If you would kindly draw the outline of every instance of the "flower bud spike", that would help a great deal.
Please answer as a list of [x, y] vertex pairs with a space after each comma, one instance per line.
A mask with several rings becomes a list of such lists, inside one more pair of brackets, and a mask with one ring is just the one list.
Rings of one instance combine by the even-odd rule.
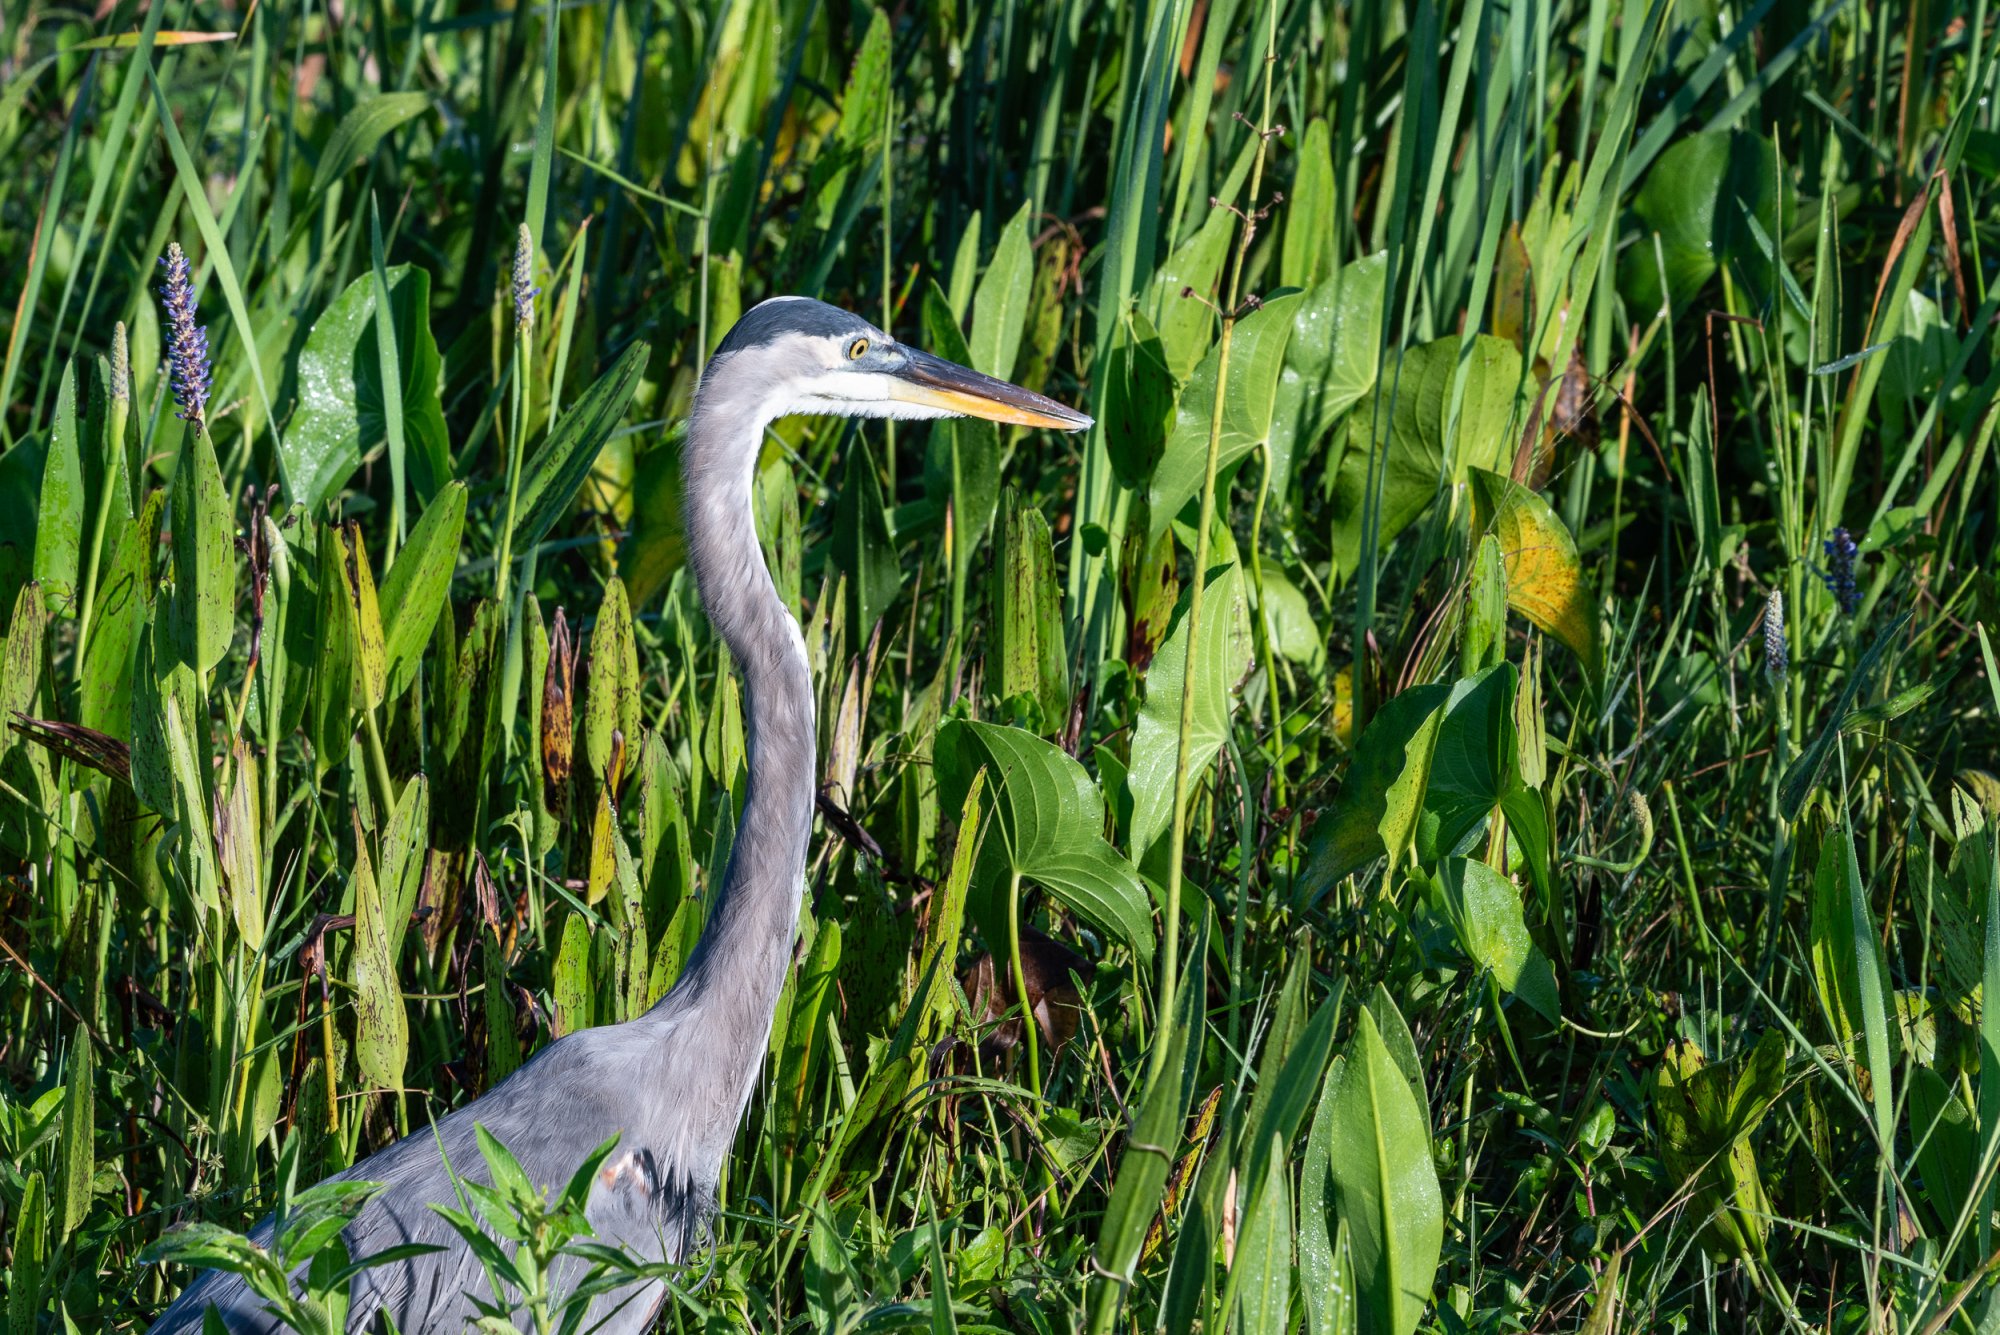
[[518, 228], [517, 243], [512, 267], [511, 286], [516, 329], [525, 338], [531, 330], [534, 317], [534, 299], [541, 291], [532, 284], [534, 254], [532, 236], [527, 226], [523, 224]]
[[178, 243], [169, 243], [166, 255], [159, 261], [167, 274], [159, 290], [167, 320], [167, 350], [173, 394], [179, 416], [198, 432], [206, 431], [205, 410], [210, 391], [211, 375], [206, 327], [196, 325], [197, 305], [187, 258]]
[[1768, 676], [1775, 682], [1782, 684], [1788, 673], [1788, 649], [1785, 634], [1783, 591], [1773, 590], [1767, 599], [1763, 621], [1763, 637], [1765, 666]]

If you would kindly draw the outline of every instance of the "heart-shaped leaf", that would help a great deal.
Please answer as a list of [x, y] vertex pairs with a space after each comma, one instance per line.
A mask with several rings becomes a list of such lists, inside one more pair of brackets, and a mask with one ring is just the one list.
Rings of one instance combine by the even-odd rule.
[[1172, 824], [1175, 771], [1180, 758], [1179, 731], [1185, 690], [1194, 690], [1194, 714], [1185, 761], [1191, 793], [1196, 779], [1206, 771], [1226, 740], [1237, 687], [1251, 664], [1252, 644], [1245, 583], [1236, 564], [1210, 571], [1204, 597], [1202, 623], [1194, 671], [1187, 672], [1190, 590], [1183, 592], [1164, 640], [1146, 676], [1147, 693], [1133, 736], [1127, 781], [1132, 795], [1131, 850], [1140, 861]]
[[[387, 422], [375, 309], [375, 275], [367, 272], [353, 282], [320, 314], [299, 354], [296, 377], [299, 406], [279, 443], [285, 476], [292, 497], [314, 511], [343, 488], [365, 455], [385, 441]], [[442, 362], [428, 324], [430, 275], [413, 265], [398, 265], [385, 270], [397, 346], [395, 364], [400, 368], [402, 421], [415, 495], [424, 504], [449, 477], [449, 443], [439, 393]]]
[[1065, 905], [1147, 961], [1154, 950], [1149, 894], [1136, 871], [1104, 838], [1104, 803], [1099, 788], [1081, 764], [1058, 747], [1022, 729], [966, 720], [951, 720], [940, 731], [935, 745], [941, 803], [949, 810], [962, 805], [973, 773], [987, 767], [993, 792], [995, 822], [981, 851], [978, 880], [990, 906], [999, 879], [1014, 874], [1041, 886]]
[[[1224, 477], [1271, 436], [1279, 381], [1301, 294], [1291, 293], [1268, 301], [1236, 324], [1232, 337], [1216, 465], [1217, 478]], [[1153, 476], [1149, 499], [1151, 536], [1156, 538], [1203, 489], [1220, 366], [1220, 343], [1203, 357], [1180, 395], [1172, 432]]]
[[1514, 885], [1487, 864], [1462, 857], [1448, 857], [1439, 865], [1438, 882], [1464, 951], [1478, 964], [1491, 971], [1499, 985], [1553, 1022], [1559, 1019], [1559, 1000], [1551, 963], [1533, 943], [1525, 923], [1520, 893]]
[[1441, 491], [1464, 481], [1470, 469], [1498, 467], [1512, 446], [1506, 431], [1520, 378], [1520, 355], [1511, 343], [1488, 335], [1477, 335], [1463, 355], [1464, 386], [1455, 429], [1449, 424], [1454, 385], [1461, 371], [1460, 339], [1452, 335], [1406, 351], [1398, 368], [1393, 359], [1384, 365], [1371, 397], [1358, 403], [1348, 419], [1349, 440], [1334, 481], [1333, 557], [1342, 573], [1358, 567], [1372, 456], [1376, 456], [1373, 480], [1379, 499], [1377, 542], [1385, 547], [1429, 507]]
[[1308, 454], [1341, 418], [1375, 383], [1381, 338], [1386, 252], [1380, 252], [1342, 267], [1305, 292], [1296, 309], [1278, 388], [1270, 439], [1273, 497], [1282, 497], [1296, 460]]

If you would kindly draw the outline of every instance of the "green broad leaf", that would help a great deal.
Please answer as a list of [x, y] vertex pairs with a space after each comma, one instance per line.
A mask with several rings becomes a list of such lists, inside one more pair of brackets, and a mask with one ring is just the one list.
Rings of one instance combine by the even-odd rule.
[[[156, 623], [149, 641], [150, 659], [142, 659], [136, 674], [134, 769], [136, 787], [142, 742], [150, 757], [146, 768], [165, 775], [165, 804], [156, 809], [178, 828], [173, 848], [178, 869], [200, 914], [222, 912], [209, 813], [212, 805], [207, 780], [214, 771], [203, 720], [203, 696], [193, 668], [161, 651], [162, 627]], [[147, 720], [143, 727], [137, 715], [143, 711]]]
[[958, 1335], [958, 1327], [952, 1305], [951, 1288], [943, 1249], [941, 1232], [936, 1216], [935, 1203], [931, 1200], [929, 1227], [926, 1231], [928, 1244], [927, 1264], [931, 1295], [930, 1329], [937, 1335]]
[[1828, 831], [1822, 843], [1813, 890], [1809, 945], [1814, 980], [1837, 1039], [1864, 1059], [1880, 1136], [1893, 1135], [1891, 1084], [1893, 1076], [1888, 998], [1893, 990], [1868, 901], [1868, 890], [1860, 872], [1851, 826], [1844, 822]]
[[[1151, 899], [1137, 872], [1103, 837], [1105, 814], [1102, 793], [1083, 766], [1060, 748], [1022, 729], [964, 720], [951, 720], [937, 733], [936, 756], [941, 801], [948, 809], [962, 806], [975, 773], [988, 768], [996, 818], [981, 851], [978, 877], [988, 909], [1002, 895], [1009, 875], [1033, 881], [1094, 926], [1148, 961], [1153, 951]], [[989, 939], [1002, 939], [1002, 933], [989, 930]], [[985, 916], [989, 924], [998, 921], [990, 910]]]
[[48, 445], [47, 434], [36, 434], [25, 437], [0, 454], [0, 607], [11, 608], [21, 586], [32, 579], [42, 471]]
[[305, 1264], [328, 1246], [368, 1200], [380, 1190], [377, 1184], [357, 1181], [322, 1182], [284, 1203], [277, 1224], [274, 1250], [281, 1263], [288, 1268]]
[[236, 568], [232, 511], [210, 439], [203, 431], [186, 437], [172, 479], [169, 520], [174, 582], [168, 622], [176, 655], [199, 674], [206, 674], [226, 655], [234, 629]]
[[638, 748], [638, 786], [636, 808], [639, 834], [638, 873], [645, 890], [648, 933], [656, 940], [684, 899], [693, 892], [692, 852], [681, 776], [661, 735], [653, 729], [644, 729]]
[[1353, 1335], [1357, 1328], [1357, 1303], [1349, 1229], [1343, 1217], [1330, 1235], [1328, 1226], [1332, 1152], [1337, 1098], [1347, 1060], [1337, 1054], [1327, 1068], [1308, 1137], [1301, 1173], [1298, 1215], [1299, 1235], [1297, 1245], [1300, 1287], [1306, 1306], [1306, 1323], [1309, 1335]]
[[411, 530], [388, 571], [378, 594], [384, 637], [387, 698], [399, 698], [417, 676], [425, 646], [430, 642], [439, 614], [448, 606], [450, 587], [460, 554], [468, 492], [463, 482], [451, 482], [438, 491]]
[[857, 149], [865, 149], [878, 143], [886, 130], [892, 84], [893, 34], [885, 12], [877, 10], [871, 12], [870, 21], [854, 60], [842, 98], [840, 117], [834, 136], [841, 145]]
[[1003, 703], [1027, 729], [1045, 736], [1059, 731], [1067, 720], [1070, 698], [1058, 574], [1049, 527], [1042, 513], [1009, 490], [1003, 505], [994, 615], [998, 633], [998, 670], [988, 667], [988, 682], [997, 685]]
[[857, 440], [848, 450], [831, 538], [830, 555], [833, 565], [848, 576], [850, 652], [859, 652], [901, 589], [902, 573], [880, 484], [866, 450]]
[[11, 1255], [6, 1312], [8, 1335], [34, 1335], [39, 1330], [48, 1247], [48, 1200], [43, 1174], [37, 1170], [27, 1173], [19, 1201], [12, 1213]]
[[1387, 792], [1404, 770], [1408, 749], [1449, 699], [1452, 687], [1440, 683], [1410, 688], [1389, 699], [1373, 717], [1355, 745], [1351, 764], [1330, 808], [1316, 823], [1299, 885], [1308, 905], [1329, 892], [1337, 882], [1366, 866], [1385, 852], [1380, 827], [1387, 813]]
[[94, 1165], [94, 1051], [89, 1037], [79, 1030], [74, 1034], [65, 1067], [57, 1184], [53, 1221], [58, 1245], [68, 1240], [83, 1223], [89, 1211]]
[[[1406, 351], [1399, 368], [1392, 358], [1382, 368], [1379, 381], [1348, 417], [1349, 439], [1333, 483], [1333, 558], [1343, 575], [1358, 567], [1375, 432], [1383, 437], [1373, 479], [1380, 499], [1377, 541], [1385, 548], [1442, 494], [1452, 497], [1473, 468], [1499, 468], [1512, 454], [1507, 430], [1520, 378], [1520, 354], [1511, 343], [1488, 335], [1477, 335], [1461, 362], [1459, 337], [1449, 336]], [[1462, 369], [1465, 384], [1455, 429], [1449, 423], [1454, 385]]]
[[[1754, 219], [1768, 237], [1781, 235], [1780, 217], [1796, 224], [1793, 190], [1772, 145], [1753, 135], [1724, 129], [1687, 135], [1658, 156], [1631, 204], [1645, 232], [1644, 243], [1624, 250], [1619, 263], [1619, 284], [1634, 311], [1654, 312], [1669, 304], [1677, 317], [1692, 314], [1690, 303], [1722, 264], [1732, 264], [1738, 280], [1748, 284], [1757, 305], [1771, 293], [1771, 264], [1760, 252], [1749, 220]], [[1657, 254], [1651, 241], [1655, 233], [1660, 241]]]
[[1571, 648], [1593, 679], [1602, 673], [1598, 618], [1593, 596], [1584, 576], [1578, 552], [1569, 530], [1540, 495], [1499, 473], [1481, 469], [1473, 471], [1474, 534], [1496, 538], [1504, 559], [1507, 604], [1539, 628]]
[[1202, 608], [1202, 624], [1194, 671], [1187, 668], [1191, 589], [1183, 591], [1165, 638], [1146, 676], [1146, 697], [1133, 735], [1127, 781], [1132, 796], [1131, 849], [1140, 861], [1172, 824], [1176, 765], [1181, 763], [1179, 734], [1185, 690], [1194, 691], [1194, 711], [1185, 760], [1189, 796], [1226, 741], [1237, 689], [1252, 663], [1255, 646], [1250, 631], [1247, 588], [1237, 565], [1210, 570]]
[[[1302, 294], [1293, 293], [1273, 298], [1234, 325], [1216, 460], [1217, 485], [1271, 437], [1279, 381]], [[1158, 537], [1203, 490], [1220, 368], [1220, 343], [1200, 360], [1179, 396], [1172, 432], [1153, 475], [1149, 493], [1151, 536]]]
[[1109, 351], [1099, 381], [1102, 396], [1101, 427], [1106, 451], [1120, 484], [1136, 490], [1146, 487], [1159, 463], [1175, 425], [1176, 383], [1167, 366], [1161, 338], [1142, 310], [1129, 311], [1125, 327]]
[[[167, 817], [175, 810], [174, 776], [166, 739], [166, 714], [178, 705], [162, 674], [171, 665], [158, 662], [154, 644], [162, 635], [158, 624], [141, 628], [135, 650], [131, 690], [131, 768], [133, 789], [142, 807]], [[10, 652], [8, 680], [15, 681], [14, 660]]]
[[1309, 291], [1334, 271], [1338, 253], [1338, 231], [1331, 223], [1337, 211], [1337, 178], [1332, 155], [1330, 127], [1325, 117], [1314, 117], [1307, 129], [1299, 149], [1293, 185], [1286, 193], [1285, 223], [1281, 249], [1280, 280], [1284, 286]]
[[1559, 1022], [1559, 995], [1551, 963], [1534, 944], [1526, 924], [1519, 889], [1487, 864], [1462, 857], [1447, 857], [1439, 865], [1437, 880], [1462, 948], [1480, 967], [1490, 971], [1502, 989], [1515, 996], [1553, 1023]]
[[347, 595], [346, 546], [339, 524], [329, 523], [318, 525], [317, 560], [317, 619], [312, 657], [311, 732], [317, 774], [322, 775], [345, 759], [356, 713], [361, 706], [355, 686], [357, 673], [355, 664], [359, 634], [355, 600]]
[[919, 976], [933, 980], [931, 986], [912, 1000], [913, 1007], [920, 1007], [923, 1021], [918, 1040], [928, 1043], [941, 1026], [948, 1026], [955, 1010], [954, 988], [944, 980], [954, 960], [963, 934], [966, 911], [981, 844], [987, 829], [984, 818], [985, 770], [979, 770], [967, 784], [959, 814], [958, 833], [936, 908], [927, 922], [919, 962]]
[[588, 925], [581, 914], [573, 912], [565, 917], [553, 969], [551, 994], [554, 1004], [554, 1029], [559, 1036], [593, 1027], [595, 989], [590, 970], [591, 937]]
[[1427, 1110], [1418, 1103], [1407, 1079], [1385, 1047], [1372, 1014], [1362, 1010], [1333, 1106], [1330, 1164], [1340, 1216], [1349, 1228], [1362, 1328], [1385, 1335], [1410, 1335], [1429, 1301], [1443, 1241], [1442, 1198], [1431, 1156]]
[[1404, 746], [1400, 767], [1382, 791], [1382, 813], [1376, 824], [1376, 834], [1392, 871], [1400, 866], [1406, 854], [1413, 853], [1425, 812], [1438, 738], [1450, 706], [1448, 701], [1420, 723]]
[[782, 1032], [775, 1028], [771, 1037], [774, 1051], [772, 1098], [775, 1110], [776, 1142], [788, 1158], [800, 1153], [811, 1127], [806, 1120], [811, 1110], [811, 1086], [825, 1042], [825, 1007], [836, 986], [842, 951], [841, 922], [830, 919], [820, 923], [804, 963], [797, 972], [790, 1015]]
[[42, 471], [34, 545], [33, 578], [39, 582], [53, 609], [73, 616], [80, 603], [77, 586], [83, 533], [85, 493], [74, 362], [65, 363], [56, 402], [55, 414]]
[[1690, 575], [1699, 575], [1721, 569], [1724, 560], [1722, 510], [1716, 453], [1712, 430], [1713, 418], [1706, 385], [1698, 385], [1688, 411], [1688, 440], [1686, 449], [1688, 506], [1696, 564]]
[[1464, 610], [1460, 633], [1460, 673], [1469, 676], [1496, 665], [1505, 658], [1505, 621], [1507, 605], [1506, 565], [1497, 537], [1490, 531], [1481, 537], [1475, 549], [1464, 602]]
[[949, 278], [948, 303], [954, 325], [962, 325], [970, 309], [979, 275], [979, 260], [982, 232], [982, 211], [974, 210], [970, 216], [956, 248]]
[[131, 738], [132, 691], [139, 639], [152, 618], [158, 577], [159, 532], [168, 494], [158, 489], [147, 497], [136, 521], [126, 525], [100, 586], [83, 658], [83, 677], [80, 702], [83, 725], [129, 742]]
[[377, 1091], [397, 1091], [402, 1088], [409, 1043], [406, 1010], [391, 948], [391, 930], [382, 890], [374, 875], [358, 821], [355, 828], [356, 843], [350, 884], [355, 920], [350, 982], [354, 990], [355, 1060], [362, 1079]]
[[1272, 649], [1283, 658], [1316, 671], [1326, 660], [1325, 630], [1306, 594], [1289, 579], [1282, 567], [1269, 557], [1259, 557], [1262, 607], [1266, 632]]
[[1271, 497], [1282, 499], [1296, 463], [1311, 454], [1339, 421], [1375, 384], [1381, 338], [1383, 287], [1387, 272], [1386, 252], [1379, 252], [1333, 271], [1305, 290], [1297, 306], [1276, 394], [1271, 433]]
[[[621, 1020], [634, 1018], [646, 1008], [650, 979], [647, 920], [636, 866], [627, 842], [614, 821], [612, 825], [613, 883], [616, 893], [613, 902], [613, 921], [618, 933], [615, 943], [617, 977], [615, 994]], [[512, 1009], [509, 1002], [510, 1027]]]
[[1783, 1034], [1774, 1026], [1747, 1056], [1729, 1064], [1710, 1064], [1697, 1046], [1684, 1040], [1670, 1044], [1661, 1057], [1653, 1083], [1653, 1106], [1662, 1161], [1674, 1186], [1691, 1187], [1686, 1216], [1701, 1227], [1700, 1240], [1712, 1254], [1728, 1259], [1762, 1255], [1772, 1213], [1749, 1137], [1783, 1087], [1785, 1056]]
[[[341, 492], [365, 456], [387, 440], [387, 411], [376, 312], [376, 281], [372, 271], [355, 279], [317, 318], [298, 355], [296, 370], [298, 405], [279, 446], [290, 496], [314, 512]], [[399, 368], [402, 421], [411, 485], [422, 506], [450, 479], [449, 439], [439, 396], [443, 364], [429, 326], [430, 280], [428, 272], [409, 264], [385, 269], [396, 342], [394, 364]]]
[[338, 583], [352, 614], [353, 647], [354, 703], [359, 709], [378, 709], [386, 697], [386, 639], [370, 563], [367, 555], [358, 521], [350, 520], [335, 535], [343, 556], [338, 569]]
[[548, 439], [524, 467], [512, 551], [519, 557], [539, 542], [568, 508], [593, 468], [603, 447], [621, 421], [641, 381], [650, 355], [650, 346], [642, 341], [631, 344], [617, 362], [566, 410], [551, 429]]
[[1930, 1205], [1941, 1236], [1946, 1236], [1955, 1227], [1971, 1195], [1975, 1168], [1979, 1160], [1978, 1129], [1971, 1113], [1941, 1076], [1927, 1067], [1913, 1064], [1909, 1070], [1908, 1102], [1911, 1139], [1923, 1185], [1923, 1194]]
[[[0, 775], [27, 798], [53, 805], [55, 786], [47, 751], [25, 740], [7, 724], [18, 714], [45, 718], [51, 711], [44, 707], [44, 688], [48, 681], [48, 642], [49, 614], [39, 584], [31, 581], [22, 585], [15, 599], [6, 639], [4, 661], [0, 661]], [[15, 837], [11, 830], [0, 830], [0, 835], [10, 840]]]
[[[1427, 1106], [1427, 1093], [1425, 1079], [1415, 1040], [1392, 995], [1385, 984], [1378, 982], [1370, 990], [1364, 1006], [1374, 1022], [1385, 1051], [1408, 1083], [1412, 1097], [1420, 1108]], [[1431, 1132], [1427, 1121], [1424, 1128], [1427, 1138]]]
[[1455, 681], [1443, 712], [1422, 791], [1425, 825], [1420, 851], [1426, 864], [1441, 855], [1467, 851], [1462, 847], [1519, 783], [1513, 710], [1516, 675], [1513, 665], [1503, 662], [1475, 676]]
[[1176, 383], [1186, 383], [1211, 346], [1220, 277], [1234, 230], [1234, 217], [1225, 209], [1215, 209], [1195, 234], [1171, 254], [1155, 276], [1141, 308], [1156, 327], [1168, 371]]
[[420, 773], [407, 781], [381, 835], [378, 883], [382, 894], [388, 958], [393, 962], [400, 960], [402, 946], [421, 888], [427, 860], [430, 811], [429, 779]]
[[[1247, 1191], [1255, 1194], [1266, 1175], [1288, 1176], [1293, 1143], [1312, 1106], [1330, 1055], [1345, 995], [1344, 976], [1306, 1021], [1301, 1014], [1302, 1024], [1289, 1044], [1277, 1045], [1278, 1029], [1274, 1023], [1260, 1067], [1258, 1087], [1247, 1124], [1247, 1152], [1241, 1177]], [[1302, 975], [1310, 977], [1309, 964]]]
[[319, 157], [309, 194], [316, 198], [336, 180], [371, 154], [384, 137], [400, 126], [429, 109], [432, 98], [423, 92], [389, 92], [374, 96], [356, 106], [345, 115], [333, 131]]
[[[439, 710], [444, 716], [444, 778], [440, 786], [435, 825], [438, 846], [454, 852], [471, 849], [480, 796], [492, 780], [494, 755], [500, 750], [498, 701], [500, 693], [503, 634], [501, 609], [488, 599], [474, 605], [472, 618], [458, 647], [456, 662], [440, 657], [437, 674], [452, 679], [449, 708]], [[450, 618], [440, 618], [440, 630], [450, 623]]]
[[[1248, 1201], [1232, 1272], [1237, 1279], [1237, 1294], [1241, 1309], [1241, 1329], [1248, 1335], [1284, 1335], [1288, 1328], [1293, 1270], [1293, 1225], [1289, 1171], [1265, 1172]], [[1274, 1134], [1261, 1148], [1273, 1160], [1282, 1161], [1287, 1148]]]
[[[520, 1066], [522, 1058], [516, 1027], [515, 1007], [507, 979], [507, 963], [504, 949], [490, 931], [484, 934], [481, 946], [484, 982], [483, 1009], [487, 1037], [485, 1074], [488, 1089], [507, 1079]], [[643, 944], [643, 931], [629, 940]]]
[[255, 755], [246, 739], [238, 738], [232, 745], [227, 794], [218, 791], [214, 809], [215, 832], [218, 864], [233, 920], [245, 948], [253, 952], [261, 950], [265, 939], [264, 870], [264, 831], [259, 772]]
[[1025, 201], [1011, 220], [1002, 228], [995, 253], [979, 284], [973, 306], [968, 343], [972, 367], [1002, 380], [1011, 379], [1021, 344], [1034, 274], [1034, 255], [1028, 232], [1029, 203]]
[[590, 642], [584, 705], [583, 739], [586, 764], [595, 782], [619, 792], [624, 776], [638, 763], [640, 740], [640, 675], [632, 615], [622, 581], [615, 576], [607, 583]]

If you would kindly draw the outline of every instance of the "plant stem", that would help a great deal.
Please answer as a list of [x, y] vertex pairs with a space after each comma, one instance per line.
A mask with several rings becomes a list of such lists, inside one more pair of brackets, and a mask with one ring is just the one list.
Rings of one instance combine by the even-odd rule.
[[1271, 453], [1268, 439], [1258, 448], [1263, 465], [1251, 526], [1249, 550], [1249, 572], [1255, 605], [1253, 632], [1258, 659], [1265, 678], [1265, 694], [1271, 730], [1271, 754], [1275, 801], [1280, 808], [1288, 805], [1284, 762], [1285, 740], [1275, 656], [1270, 640], [1269, 619], [1261, 567], [1261, 533], [1271, 481]]
[[1035, 1117], [1039, 1120], [1042, 1095], [1036, 1025], [1026, 983], [1020, 944], [1020, 876], [1017, 871], [1010, 878], [1008, 897], [1008, 929], [1010, 960], [1017, 1001], [1020, 1007], [1030, 1086], [1035, 1102]]
[[[1256, 209], [1268, 147], [1273, 74], [1275, 67], [1275, 7], [1271, 7], [1267, 43], [1262, 117], [1257, 130], [1259, 137], [1241, 229], [1223, 308], [1216, 381], [1208, 438], [1187, 623], [1188, 631], [1176, 752], [1167, 890], [1157, 1012], [1165, 1026], [1173, 1012], [1178, 981], [1179, 927], [1186, 841], [1189, 758], [1195, 699], [1192, 678], [1199, 655], [1206, 576], [1216, 505], [1216, 478], [1234, 330], [1245, 262], [1256, 233]], [[1156, 1077], [1165, 1059], [1167, 1043], [1155, 1042], [1151, 1064]]]
[[514, 348], [513, 421], [507, 467], [507, 503], [495, 571], [496, 601], [505, 614], [511, 569], [513, 532], [518, 508], [518, 498], [526, 444], [527, 420], [532, 393], [527, 373], [525, 338], [517, 336]]

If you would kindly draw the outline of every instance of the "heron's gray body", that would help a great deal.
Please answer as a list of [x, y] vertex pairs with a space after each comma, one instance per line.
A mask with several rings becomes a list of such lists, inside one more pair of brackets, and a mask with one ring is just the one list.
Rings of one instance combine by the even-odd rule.
[[[751, 489], [765, 426], [789, 412], [933, 418], [966, 409], [929, 407], [893, 378], [926, 376], [955, 394], [986, 393], [1001, 407], [1069, 427], [1089, 420], [1041, 398], [902, 348], [864, 320], [817, 302], [782, 297], [753, 308], [724, 339], [700, 382], [684, 447], [686, 545], [702, 602], [744, 681], [749, 783], [729, 862], [698, 945], [675, 987], [646, 1014], [621, 1024], [561, 1037], [487, 1094], [338, 1175], [383, 1184], [343, 1234], [351, 1256], [359, 1258], [408, 1242], [436, 1244], [443, 1250], [366, 1271], [353, 1284], [348, 1330], [364, 1330], [385, 1310], [403, 1332], [461, 1330], [492, 1291], [478, 1262], [432, 1206], [457, 1204], [451, 1175], [488, 1182], [474, 1127], [482, 1125], [513, 1153], [538, 1187], [559, 1188], [594, 1148], [615, 1134], [619, 1145], [600, 1170], [586, 1212], [597, 1236], [651, 1262], [684, 1260], [705, 1228], [723, 1163], [759, 1072], [796, 930], [815, 796], [816, 734], [810, 671], [799, 626], [776, 592], [755, 533]], [[283, 1329], [237, 1276], [210, 1271], [200, 1276], [152, 1327], [152, 1335], [197, 1332], [211, 1303], [233, 1335], [263, 1335]], [[650, 1325], [664, 1292], [655, 1282], [599, 1299], [586, 1326], [608, 1335], [633, 1335]], [[269, 1242], [268, 1218], [252, 1236]]]

